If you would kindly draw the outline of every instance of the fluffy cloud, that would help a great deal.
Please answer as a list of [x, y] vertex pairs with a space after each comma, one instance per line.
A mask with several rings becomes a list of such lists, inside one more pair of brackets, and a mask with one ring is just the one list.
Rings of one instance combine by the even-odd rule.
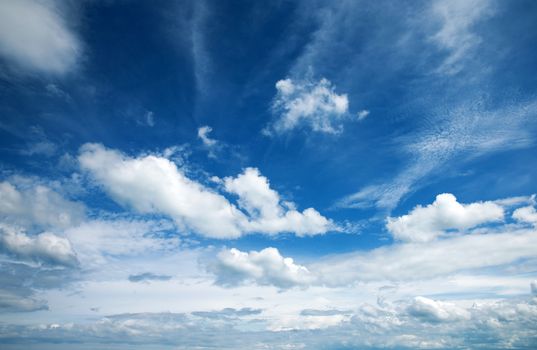
[[[225, 197], [213, 190], [189, 178], [168, 159], [153, 155], [131, 158], [117, 151], [109, 150], [98, 144], [86, 144], [81, 148], [79, 159], [81, 167], [89, 172], [104, 188], [111, 197], [120, 203], [129, 206], [142, 213], [160, 213], [170, 216], [183, 230], [190, 230], [205, 236], [215, 238], [235, 238], [247, 233], [254, 232], [272, 234], [280, 232], [294, 232], [299, 235], [324, 233], [335, 226], [311, 207], [300, 213], [295, 210], [283, 210], [278, 203], [270, 202], [272, 209], [271, 216], [263, 215], [248, 216], [240, 210]], [[252, 214], [252, 210], [262, 211], [266, 214], [268, 209], [262, 197], [268, 193], [272, 196], [278, 195], [269, 188], [267, 180], [254, 169], [248, 169], [236, 179], [226, 178], [225, 185], [228, 190], [239, 195], [239, 201]], [[249, 186], [248, 181], [254, 181], [253, 186]]]
[[0, 55], [16, 68], [32, 71], [53, 74], [63, 74], [72, 70], [75, 66], [81, 52], [81, 46], [75, 35], [68, 29], [67, 24], [61, 13], [61, 3], [53, 1], [44, 2], [42, 1], [20, 0], [16, 1], [0, 1]]
[[335, 88], [329, 80], [323, 78], [318, 82], [311, 82], [309, 81], [299, 82], [288, 79], [281, 80], [276, 83], [277, 94], [274, 101], [273, 106], [275, 113], [279, 114], [279, 118], [273, 123], [264, 129], [264, 133], [269, 135], [273, 133], [280, 134], [305, 125], [315, 131], [334, 134], [341, 132], [343, 128], [342, 123], [344, 119], [349, 117], [348, 109], [349, 105], [347, 94], [340, 95], [335, 92]]
[[294, 263], [293, 258], [284, 258], [276, 248], [267, 248], [260, 251], [243, 252], [237, 249], [233, 248], [228, 250], [222, 250], [217, 257], [217, 261], [210, 268], [216, 275], [216, 282], [226, 286], [239, 284], [246, 281], [252, 281], [261, 285], [272, 285], [282, 288], [289, 288], [295, 286], [308, 285], [313, 281], [314, 277], [306, 267]]
[[16, 185], [6, 181], [0, 183], [0, 217], [3, 221], [13, 223], [24, 226], [37, 226], [46, 228], [61, 229], [69, 227], [79, 223], [84, 219], [84, 206], [79, 203], [67, 200], [51, 189], [45, 186], [32, 184], [28, 185], [23, 183]]
[[442, 302], [419, 296], [417, 296], [407, 308], [407, 313], [424, 321], [433, 323], [438, 322], [445, 322], [469, 319], [470, 315], [468, 311], [451, 303]]
[[437, 196], [435, 201], [426, 207], [418, 206], [412, 210], [409, 214], [394, 218], [388, 218], [386, 227], [397, 240], [415, 242], [426, 242], [432, 240], [441, 235], [447, 230], [462, 230], [474, 227], [480, 224], [502, 220], [504, 215], [503, 208], [494, 202], [480, 202], [469, 204], [464, 204], [458, 203], [455, 196], [449, 193], [445, 193]]
[[514, 211], [512, 217], [516, 220], [522, 222], [530, 223], [533, 224], [537, 224], [537, 212], [534, 206], [525, 206], [527, 207], [518, 208]]
[[251, 219], [247, 225], [249, 231], [273, 234], [280, 232], [293, 232], [300, 236], [322, 233], [335, 228], [332, 223], [313, 208], [308, 208], [301, 213], [294, 209], [292, 203], [287, 203], [287, 208], [281, 204], [281, 200], [277, 192], [270, 188], [268, 179], [260, 174], [257, 168], [246, 168], [243, 173], [234, 178], [228, 177], [224, 179], [224, 183], [225, 189], [229, 192], [239, 196], [238, 205], [247, 212]]
[[442, 277], [471, 270], [475, 272], [487, 268], [503, 266], [519, 261], [537, 258], [537, 233], [532, 230], [516, 230], [500, 233], [488, 233], [460, 236], [423, 243], [399, 243], [374, 249], [370, 251], [331, 255], [306, 266], [298, 265], [290, 258], [283, 258], [276, 248], [267, 248], [261, 251], [243, 252], [236, 249], [224, 250], [218, 254], [216, 263], [209, 266], [209, 271], [215, 274], [216, 282], [223, 285], [236, 285], [249, 280], [260, 285], [272, 285], [282, 288], [297, 286], [307, 287], [318, 285], [337, 287], [351, 285], [357, 283], [374, 283], [407, 282]]
[[239, 237], [242, 232], [240, 224], [246, 220], [245, 215], [228, 202], [226, 198], [189, 179], [168, 159], [151, 155], [138, 158], [130, 158], [117, 151], [109, 150], [98, 144], [86, 144], [81, 149], [79, 161], [83, 169], [89, 171], [98, 182], [102, 184], [109, 195], [118, 202], [132, 207], [142, 213], [163, 213], [173, 218], [178, 225], [184, 229], [190, 229], [207, 236], [215, 238]]
[[34, 237], [29, 236], [22, 231], [3, 225], [0, 228], [0, 248], [7, 253], [18, 257], [24, 259], [60, 265], [72, 266], [77, 263], [76, 255], [71, 246], [70, 242], [66, 239], [48, 232], [41, 233]]

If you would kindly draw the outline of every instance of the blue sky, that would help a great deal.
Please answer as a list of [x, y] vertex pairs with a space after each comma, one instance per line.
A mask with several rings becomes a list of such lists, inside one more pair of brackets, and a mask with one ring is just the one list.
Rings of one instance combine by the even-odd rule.
[[532, 1], [457, 0], [431, 1], [152, 1], [74, 1], [0, 0], [0, 344], [7, 349], [178, 349], [205, 348], [238, 349], [397, 349], [534, 348], [537, 343], [537, 215], [536, 207], [537, 151], [537, 4]]

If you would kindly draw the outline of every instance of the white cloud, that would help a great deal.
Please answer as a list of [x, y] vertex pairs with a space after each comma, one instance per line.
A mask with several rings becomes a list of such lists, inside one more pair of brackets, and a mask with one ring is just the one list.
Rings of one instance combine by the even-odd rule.
[[449, 51], [449, 54], [439, 69], [441, 73], [452, 74], [456, 73], [462, 69], [462, 61], [480, 44], [481, 40], [480, 36], [473, 31], [473, 26], [483, 19], [488, 17], [493, 13], [492, 2], [488, 0], [459, 0], [443, 1], [439, 0], [431, 3], [430, 12], [433, 18], [441, 23], [440, 30], [432, 36], [432, 40], [441, 48]]
[[[333, 228], [332, 222], [322, 216], [314, 208], [308, 208], [301, 213], [295, 210], [283, 210], [281, 206], [274, 202], [270, 204], [277, 213], [271, 211], [270, 215], [248, 216], [217, 192], [189, 178], [168, 159], [152, 155], [132, 158], [114, 150], [109, 150], [98, 144], [86, 144], [80, 150], [79, 161], [82, 168], [90, 172], [97, 181], [101, 184], [111, 197], [120, 203], [129, 206], [142, 213], [161, 213], [172, 217], [178, 226], [185, 230], [191, 230], [202, 235], [215, 238], [235, 238], [247, 233], [254, 232], [272, 234], [283, 232], [293, 232], [299, 235], [308, 235], [324, 233]], [[256, 206], [265, 204], [255, 200], [263, 192], [278, 195], [269, 189], [267, 180], [259, 174], [257, 170], [249, 168], [241, 175], [236, 178], [225, 178], [229, 190], [239, 195], [239, 202], [251, 209], [261, 210]], [[253, 181], [262, 187], [247, 188], [247, 181]], [[268, 207], [263, 206], [264, 214], [267, 214]]]
[[212, 131], [212, 128], [208, 126], [203, 126], [199, 128], [198, 129], [198, 136], [206, 147], [212, 147], [216, 145], [217, 141], [209, 137], [209, 133], [213, 132]]
[[115, 258], [119, 257], [138, 256], [155, 252], [176, 249], [179, 244], [177, 238], [167, 238], [162, 236], [162, 232], [170, 228], [164, 223], [158, 222], [118, 219], [114, 220], [97, 220], [87, 221], [78, 226], [70, 228], [65, 231], [65, 235], [69, 240], [77, 252], [79, 259], [86, 267], [90, 266], [94, 266], [106, 263], [110, 257]]
[[470, 317], [470, 313], [465, 309], [450, 303], [437, 301], [420, 296], [417, 296], [407, 308], [407, 312], [414, 317], [418, 318], [426, 322], [449, 322], [463, 320], [468, 320]]
[[202, 142], [205, 148], [207, 149], [209, 158], [217, 159], [217, 153], [220, 153], [223, 149], [225, 145], [221, 143], [214, 139], [210, 138], [209, 134], [212, 132], [212, 128], [208, 126], [203, 126], [199, 128], [197, 133], [198, 137]]
[[512, 217], [518, 221], [523, 222], [534, 224], [537, 224], [537, 212], [534, 206], [525, 206], [527, 207], [518, 208], [514, 211]]
[[357, 113], [358, 120], [363, 120], [369, 116], [370, 112], [369, 110], [362, 110]]
[[3, 325], [0, 340], [39, 342], [39, 348], [71, 349], [81, 342], [91, 343], [93, 349], [110, 349], [110, 342], [122, 346], [126, 334], [129, 342], [124, 344], [132, 349], [140, 349], [176, 346], [181, 348], [256, 349], [326, 349], [337, 348], [398, 349], [402, 348], [423, 349], [479, 349], [534, 348], [537, 317], [537, 306], [534, 301], [526, 297], [512, 300], [492, 301], [481, 301], [472, 306], [459, 302], [449, 306], [446, 302], [422, 298], [433, 304], [433, 315], [435, 310], [443, 317], [447, 312], [449, 321], [433, 322], [409, 314], [409, 307], [415, 300], [400, 300], [401, 307], [390, 307], [384, 308], [368, 304], [358, 304], [348, 317], [337, 315], [318, 317], [294, 315], [280, 315], [281, 323], [265, 317], [268, 310], [232, 309], [186, 313], [162, 312], [129, 313], [110, 315], [89, 322], [57, 323], [44, 322], [41, 326], [27, 325]]
[[260, 251], [243, 252], [237, 249], [233, 248], [228, 250], [223, 250], [218, 254], [216, 263], [209, 268], [216, 274], [216, 282], [223, 285], [235, 285], [247, 281], [251, 281], [261, 285], [272, 285], [282, 288], [289, 288], [295, 286], [308, 285], [313, 281], [314, 277], [306, 267], [294, 263], [293, 258], [284, 258], [276, 248], [266, 248]]
[[518, 103], [491, 110], [484, 110], [485, 101], [472, 101], [451, 109], [446, 115], [444, 110], [429, 120], [423, 125], [433, 125], [420, 130], [416, 133], [412, 133], [398, 139], [397, 146], [402, 152], [408, 164], [397, 174], [384, 183], [368, 185], [357, 192], [343, 198], [335, 204], [340, 207], [364, 208], [374, 206], [387, 209], [393, 209], [405, 195], [419, 187], [425, 178], [445, 171], [448, 165], [453, 169], [468, 161], [480, 156], [498, 151], [526, 148], [534, 144], [535, 136], [532, 132], [537, 112], [537, 101]]
[[[291, 260], [285, 263], [285, 258], [280, 255], [277, 249], [269, 248], [259, 251], [243, 252], [236, 249], [224, 250], [218, 254], [217, 262], [209, 266], [209, 270], [215, 274], [217, 283], [225, 285], [236, 285], [248, 281], [263, 285], [272, 285], [282, 288], [297, 286], [305, 287], [318, 286], [340, 287], [361, 283], [410, 283], [415, 286], [415, 282], [450, 276], [467, 271], [474, 271], [470, 281], [490, 284], [497, 287], [501, 281], [483, 281], [478, 276], [482, 269], [505, 266], [529, 259], [537, 259], [537, 233], [532, 230], [517, 230], [499, 233], [490, 233], [458, 236], [425, 243], [400, 243], [374, 249], [370, 251], [359, 251], [319, 258], [316, 262], [306, 265], [298, 265]], [[472, 286], [461, 277], [453, 280], [459, 291], [470, 289], [479, 290], [478, 286]], [[488, 289], [483, 285], [482, 290]]]
[[299, 82], [288, 79], [281, 80], [276, 83], [277, 94], [273, 103], [273, 111], [279, 115], [277, 120], [264, 129], [264, 133], [268, 135], [273, 133], [280, 134], [302, 126], [306, 126], [317, 132], [336, 134], [343, 130], [342, 122], [349, 116], [348, 111], [349, 105], [347, 94], [336, 94], [335, 88], [329, 80], [323, 78], [318, 82], [313, 82], [307, 81]]
[[242, 233], [240, 223], [246, 220], [245, 215], [228, 202], [226, 198], [189, 179], [168, 159], [151, 155], [138, 158], [130, 158], [117, 151], [109, 150], [98, 144], [86, 144], [80, 149], [79, 161], [83, 169], [89, 171], [98, 182], [102, 184], [109, 195], [118, 202], [132, 207], [142, 213], [163, 213], [172, 217], [181, 228], [193, 230], [200, 234], [215, 238], [223, 238], [238, 237]]
[[26, 0], [0, 1], [0, 54], [12, 65], [20, 69], [53, 74], [63, 74], [72, 70], [75, 66], [81, 52], [81, 46], [78, 40], [68, 27], [61, 10], [59, 2], [51, 1], [47, 2]]
[[335, 228], [332, 222], [324, 217], [313, 208], [308, 208], [301, 213], [294, 209], [292, 203], [286, 203], [287, 207], [282, 206], [280, 197], [277, 192], [270, 188], [268, 179], [260, 174], [257, 168], [246, 168], [243, 173], [234, 178], [228, 177], [224, 179], [224, 183], [225, 189], [229, 192], [239, 196], [238, 205], [247, 212], [252, 220], [247, 224], [248, 230], [273, 234], [280, 232], [295, 232], [298, 236], [319, 234]]
[[45, 232], [33, 237], [27, 235], [24, 231], [4, 225], [0, 225], [0, 247], [9, 254], [25, 259], [55, 264], [70, 266], [75, 265], [77, 261], [76, 255], [71, 246], [70, 242], [66, 239], [49, 232]]
[[24, 226], [37, 226], [45, 228], [60, 229], [66, 228], [80, 223], [84, 219], [84, 215], [85, 208], [81, 203], [69, 201], [53, 190], [43, 185], [27, 184], [24, 178], [13, 184], [7, 181], [0, 182], [0, 218], [7, 222]]
[[308, 266], [308, 269], [321, 278], [323, 282], [329, 285], [341, 285], [364, 281], [413, 281], [430, 278], [444, 276], [463, 271], [480, 269], [505, 265], [526, 259], [537, 259], [537, 231], [524, 229], [514, 230], [507, 225], [503, 232], [497, 233], [493, 232], [459, 236], [422, 243], [401, 243], [377, 248], [367, 252], [356, 252], [328, 257]]
[[394, 218], [390, 217], [387, 220], [387, 228], [397, 240], [416, 242], [426, 242], [434, 239], [451, 229], [462, 230], [474, 227], [480, 224], [502, 220], [504, 215], [503, 208], [494, 202], [480, 202], [468, 204], [463, 204], [459, 203], [454, 195], [448, 193], [444, 193], [437, 196], [435, 201], [426, 207], [418, 206], [412, 210], [409, 214]]

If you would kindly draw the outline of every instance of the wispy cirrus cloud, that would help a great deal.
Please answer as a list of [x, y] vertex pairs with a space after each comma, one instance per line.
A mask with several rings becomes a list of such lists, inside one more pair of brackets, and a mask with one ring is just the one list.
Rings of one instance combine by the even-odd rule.
[[431, 2], [429, 12], [432, 16], [430, 20], [441, 23], [438, 31], [429, 37], [439, 48], [448, 52], [447, 56], [438, 68], [438, 72], [444, 74], [455, 74], [464, 68], [464, 62], [469, 56], [472, 57], [482, 40], [480, 36], [473, 31], [473, 27], [481, 21], [488, 18], [494, 14], [494, 1], [490, 0], [474, 0], [470, 1], [457, 0], [453, 1], [435, 1]]
[[357, 192], [340, 199], [336, 206], [357, 208], [372, 207], [392, 210], [404, 196], [416, 190], [430, 175], [437, 174], [449, 164], [453, 166], [458, 166], [470, 160], [500, 151], [523, 149], [533, 145], [535, 141], [535, 135], [537, 108], [537, 102], [532, 100], [528, 102], [522, 102], [493, 109], [484, 108], [485, 101], [462, 103], [459, 107], [431, 116], [425, 126], [413, 133], [400, 137], [396, 141], [397, 147], [403, 151], [399, 155], [406, 160], [406, 164], [400, 172], [391, 180], [385, 183], [368, 185]]

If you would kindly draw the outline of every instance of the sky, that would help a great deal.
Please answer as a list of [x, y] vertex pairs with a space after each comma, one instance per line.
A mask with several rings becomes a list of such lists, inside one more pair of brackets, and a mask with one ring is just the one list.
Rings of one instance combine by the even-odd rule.
[[298, 0], [252, 1], [0, 0], [0, 348], [5, 349], [152, 349], [536, 349], [537, 340], [537, 2], [529, 0], [344, 1]]

